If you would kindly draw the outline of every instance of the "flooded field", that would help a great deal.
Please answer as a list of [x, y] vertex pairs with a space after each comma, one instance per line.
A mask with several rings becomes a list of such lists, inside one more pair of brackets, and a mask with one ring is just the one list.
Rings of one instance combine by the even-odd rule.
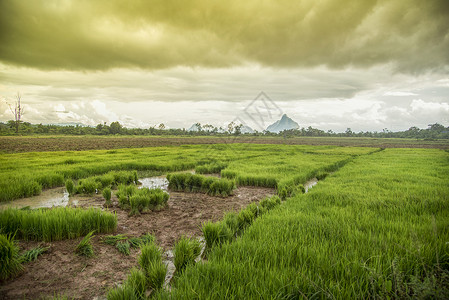
[[43, 191], [40, 195], [26, 198], [19, 199], [9, 202], [0, 202], [0, 209], [4, 209], [10, 207], [18, 208], [29, 207], [33, 209], [38, 208], [47, 208], [55, 206], [62, 206], [64, 207], [73, 204], [70, 199], [69, 194], [64, 187], [55, 188]]
[[305, 189], [305, 193], [306, 193], [318, 183], [318, 179], [317, 178], [313, 178], [311, 179], [305, 183], [303, 185]]
[[141, 188], [148, 188], [150, 189], [159, 188], [165, 191], [167, 191], [169, 182], [167, 180], [165, 175], [161, 175], [163, 176], [159, 176], [146, 178], [139, 179], [139, 183], [142, 184], [138, 187]]
[[[97, 198], [102, 199], [101, 194], [96, 194], [92, 196], [76, 195], [70, 196], [65, 187], [59, 187], [51, 189], [44, 190], [40, 195], [26, 198], [19, 199], [9, 202], [0, 202], [0, 209], [5, 209], [10, 207], [19, 208], [28, 207], [32, 209], [41, 208], [48, 208], [56, 206], [60, 206], [64, 207], [69, 206], [78, 206], [82, 204], [91, 202], [90, 200]], [[168, 181], [165, 175], [159, 176], [138, 179], [140, 183], [139, 188], [147, 188], [152, 189], [159, 188], [165, 191], [168, 189]]]

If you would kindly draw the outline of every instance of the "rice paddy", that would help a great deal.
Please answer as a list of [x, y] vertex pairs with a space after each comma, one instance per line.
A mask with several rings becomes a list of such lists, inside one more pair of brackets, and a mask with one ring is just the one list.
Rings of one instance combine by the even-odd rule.
[[[358, 298], [445, 298], [449, 296], [449, 184], [449, 152], [435, 149], [392, 149], [322, 146], [238, 144], [226, 145], [214, 144], [128, 149], [7, 154], [0, 156], [0, 202], [40, 193], [44, 189], [66, 186], [69, 195], [83, 194], [89, 197], [100, 197], [105, 205], [100, 209], [71, 207], [29, 210], [10, 209], [0, 210], [0, 225], [3, 244], [8, 245], [11, 270], [2, 270], [4, 278], [14, 281], [14, 275], [23, 272], [18, 246], [11, 237], [21, 241], [51, 242], [77, 238], [85, 237], [83, 254], [95, 261], [96, 253], [89, 250], [90, 241], [103, 251], [110, 251], [119, 258], [135, 261], [120, 282], [122, 287], [109, 286], [95, 295], [113, 299], [135, 298], [176, 299], [214, 299], [219, 298], [248, 299], [272, 298], [276, 299], [323, 298], [347, 299]], [[169, 210], [170, 193], [183, 193], [217, 198], [225, 202], [243, 186], [272, 188], [276, 195], [258, 200], [241, 209], [223, 213], [219, 220], [207, 220], [198, 226], [207, 246], [202, 261], [195, 262], [201, 250], [196, 237], [183, 236], [172, 244], [176, 274], [169, 290], [163, 288], [167, 269], [157, 238], [149, 234], [143, 236], [127, 233], [126, 228], [117, 221], [117, 214], [125, 210], [133, 222], [140, 222], [158, 211]], [[158, 189], [138, 188], [138, 176], [146, 172], [168, 175], [168, 192]], [[305, 183], [313, 177], [320, 182], [306, 193]], [[47, 252], [30, 254], [33, 259], [52, 254]], [[162, 228], [141, 228], [146, 233]], [[65, 290], [52, 291], [65, 295]]]

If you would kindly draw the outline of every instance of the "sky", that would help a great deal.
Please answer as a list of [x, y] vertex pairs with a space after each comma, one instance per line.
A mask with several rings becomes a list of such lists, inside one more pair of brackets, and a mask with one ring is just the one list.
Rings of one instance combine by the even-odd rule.
[[224, 126], [232, 121], [243, 123], [259, 131], [263, 130], [285, 113], [301, 126], [341, 132], [349, 128], [355, 131], [405, 130], [412, 126], [427, 128], [428, 124], [439, 123], [449, 127], [449, 0], [258, 0], [134, 0], [130, 1], [108, 0], [0, 0], [0, 122], [14, 119], [9, 107], [19, 91], [24, 109], [23, 121], [42, 124], [77, 123], [88, 125], [118, 121], [124, 126], [146, 128], [164, 123], [167, 128], [188, 128], [194, 123]]

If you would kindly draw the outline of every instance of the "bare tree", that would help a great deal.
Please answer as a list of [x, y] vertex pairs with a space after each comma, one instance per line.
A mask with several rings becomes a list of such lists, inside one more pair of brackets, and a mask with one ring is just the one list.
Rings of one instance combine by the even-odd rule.
[[19, 92], [18, 92], [16, 96], [16, 100], [14, 104], [14, 106], [8, 103], [9, 107], [11, 111], [14, 115], [15, 119], [15, 124], [16, 134], [18, 134], [19, 130], [20, 122], [21, 124], [21, 119], [24, 113], [24, 109], [21, 104], [21, 96]]

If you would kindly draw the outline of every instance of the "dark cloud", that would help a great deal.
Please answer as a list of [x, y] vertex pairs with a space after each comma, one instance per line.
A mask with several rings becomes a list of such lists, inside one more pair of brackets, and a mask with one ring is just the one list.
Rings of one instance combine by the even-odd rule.
[[341, 68], [350, 66], [363, 67], [391, 63], [397, 71], [415, 73], [436, 69], [447, 72], [449, 64], [449, 0], [392, 0], [343, 1], [339, 0], [269, 1], [214, 1], [204, 0], [182, 1], [169, 0], [137, 1], [102, 0], [93, 1], [43, 0], [26, 1], [2, 0], [0, 4], [0, 62], [43, 69], [94, 70], [134, 67], [152, 70], [178, 66], [227, 67], [249, 63], [256, 63], [266, 66], [287, 68], [325, 65], [332, 68]]

